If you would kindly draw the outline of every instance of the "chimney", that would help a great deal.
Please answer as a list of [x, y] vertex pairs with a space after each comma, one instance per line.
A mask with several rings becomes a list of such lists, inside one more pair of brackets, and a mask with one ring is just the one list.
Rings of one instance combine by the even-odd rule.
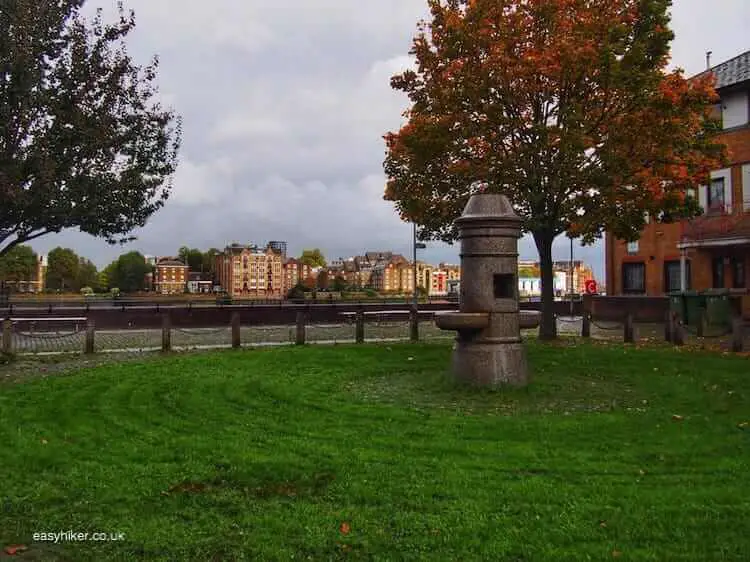
[[706, 54], [706, 60], [707, 70], [710, 70], [711, 66], [710, 64], [710, 60], [712, 53], [712, 51], [707, 51]]

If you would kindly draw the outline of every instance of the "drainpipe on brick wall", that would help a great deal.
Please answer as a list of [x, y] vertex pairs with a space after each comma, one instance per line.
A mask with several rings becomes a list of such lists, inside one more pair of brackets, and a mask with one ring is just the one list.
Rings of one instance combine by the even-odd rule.
[[684, 293], [687, 289], [687, 285], [686, 256], [686, 249], [682, 248], [680, 252], [680, 291]]

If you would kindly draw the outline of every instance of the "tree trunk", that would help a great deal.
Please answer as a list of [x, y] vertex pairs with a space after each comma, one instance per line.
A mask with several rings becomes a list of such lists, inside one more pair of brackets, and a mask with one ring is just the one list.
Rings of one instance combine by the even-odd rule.
[[535, 231], [533, 234], [540, 258], [540, 265], [542, 292], [541, 304], [542, 310], [542, 314], [539, 334], [539, 338], [543, 340], [549, 340], [557, 338], [557, 328], [554, 310], [554, 280], [552, 254], [552, 243], [554, 239], [554, 235], [550, 232], [546, 231]]

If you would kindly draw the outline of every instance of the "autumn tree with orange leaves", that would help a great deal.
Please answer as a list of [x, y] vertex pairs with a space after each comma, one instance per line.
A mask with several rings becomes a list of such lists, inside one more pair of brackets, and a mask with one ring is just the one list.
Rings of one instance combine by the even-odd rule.
[[523, 220], [524, 231], [532, 233], [541, 263], [543, 316], [540, 337], [554, 339], [552, 241], [563, 232], [591, 244], [605, 231], [630, 241], [637, 238], [647, 215], [667, 222], [701, 213], [689, 190], [707, 182], [710, 170], [722, 167], [726, 149], [712, 138], [718, 124], [709, 115], [717, 98], [710, 73], [686, 81], [681, 70], [668, 72], [669, 46], [674, 34], [669, 30], [668, 0], [428, 0], [432, 21], [420, 23], [410, 52], [416, 59], [416, 67], [390, 79], [393, 88], [407, 93], [412, 105], [405, 115], [408, 121], [398, 132], [385, 135], [387, 150], [384, 166], [388, 181], [384, 199], [395, 202], [402, 219], [418, 223], [420, 239], [454, 241], [458, 234], [453, 224], [471, 195], [481, 190], [506, 194]]

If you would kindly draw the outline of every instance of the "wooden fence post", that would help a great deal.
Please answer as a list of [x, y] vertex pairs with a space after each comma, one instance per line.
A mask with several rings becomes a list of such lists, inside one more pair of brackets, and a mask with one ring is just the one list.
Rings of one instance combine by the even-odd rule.
[[626, 315], [624, 326], [624, 343], [635, 343], [635, 334], [634, 321], [632, 313], [628, 312]]
[[740, 317], [736, 317], [732, 319], [732, 329], [731, 350], [734, 352], [743, 352], [744, 336], [744, 320]]
[[419, 324], [418, 309], [413, 305], [410, 310], [410, 342], [419, 342]]
[[95, 351], [95, 323], [93, 319], [87, 319], [85, 339], [84, 352], [86, 354], [93, 354]]
[[241, 335], [240, 316], [238, 312], [233, 312], [231, 318], [231, 342], [232, 348], [240, 348], [241, 344]]
[[296, 336], [295, 345], [304, 345], [306, 337], [306, 320], [304, 311], [298, 311], [296, 317]]
[[169, 352], [171, 349], [171, 319], [168, 313], [164, 313], [162, 317], [162, 352]]
[[2, 324], [2, 345], [0, 346], [0, 350], [2, 353], [10, 355], [12, 352], [12, 321], [9, 319], [5, 319]]
[[683, 346], [685, 343], [685, 331], [684, 327], [678, 317], [676, 312], [672, 312], [671, 317], [672, 343], [677, 346]]
[[355, 318], [355, 339], [356, 343], [360, 344], [364, 343], [365, 337], [365, 316], [364, 311], [361, 307], [356, 313]]
[[584, 311], [582, 314], [582, 321], [581, 336], [584, 338], [589, 338], [590, 336], [591, 324], [591, 320], [590, 313]]

